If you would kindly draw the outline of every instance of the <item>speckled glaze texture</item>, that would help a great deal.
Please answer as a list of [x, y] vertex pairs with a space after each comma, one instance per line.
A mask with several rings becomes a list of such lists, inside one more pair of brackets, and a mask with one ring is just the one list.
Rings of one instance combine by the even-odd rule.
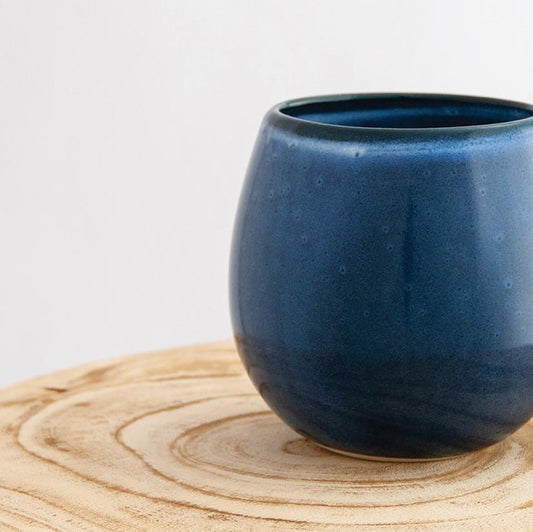
[[471, 451], [496, 443], [527, 422], [533, 414], [533, 112], [528, 105], [485, 99], [420, 95], [356, 95], [291, 101], [270, 109], [262, 123], [243, 188], [234, 231], [230, 277], [230, 299], [233, 327], [240, 355], [252, 381], [271, 408], [296, 431], [325, 446], [347, 452], [393, 458], [437, 458]]

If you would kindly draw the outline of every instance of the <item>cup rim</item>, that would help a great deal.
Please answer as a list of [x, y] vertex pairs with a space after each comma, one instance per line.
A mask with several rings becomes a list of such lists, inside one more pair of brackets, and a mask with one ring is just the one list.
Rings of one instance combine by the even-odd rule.
[[[512, 130], [518, 131], [533, 126], [533, 105], [512, 100], [480, 96], [439, 93], [386, 92], [384, 93], [346, 93], [312, 96], [287, 100], [279, 103], [272, 107], [267, 114], [267, 120], [279, 126], [305, 136], [332, 138], [337, 140], [354, 138], [359, 139], [369, 138], [382, 139], [406, 139], [410, 138], [429, 139], [461, 138], [475, 136], [491, 135]], [[514, 108], [531, 113], [531, 116], [504, 121], [479, 124], [460, 125], [431, 127], [380, 127], [336, 124], [329, 122], [320, 122], [288, 114], [284, 111], [301, 106], [312, 104], [343, 102], [365, 99], [388, 100], [395, 99], [418, 100], [438, 100], [461, 103]]]

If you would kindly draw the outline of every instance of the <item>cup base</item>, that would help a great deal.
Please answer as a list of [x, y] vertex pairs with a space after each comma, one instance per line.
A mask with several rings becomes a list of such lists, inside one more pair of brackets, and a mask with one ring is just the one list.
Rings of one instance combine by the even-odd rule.
[[421, 458], [412, 458], [390, 457], [362, 454], [337, 449], [315, 442], [319, 446], [331, 452], [349, 457], [371, 461], [388, 462], [394, 462], [398, 463], [407, 462], [413, 463], [414, 462], [429, 462], [446, 460], [455, 458], [460, 455], [445, 456], [443, 457]]

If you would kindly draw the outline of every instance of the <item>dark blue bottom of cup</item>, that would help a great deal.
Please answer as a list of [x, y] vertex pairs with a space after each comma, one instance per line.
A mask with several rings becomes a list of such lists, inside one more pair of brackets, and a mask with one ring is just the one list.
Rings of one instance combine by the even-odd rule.
[[259, 392], [275, 413], [297, 432], [322, 445], [338, 451], [370, 456], [403, 459], [435, 459], [470, 452], [497, 443], [527, 422], [533, 409], [533, 346], [463, 355], [430, 357], [421, 355], [386, 356], [377, 354], [362, 356], [354, 354], [289, 349], [248, 337], [236, 336], [239, 351], [247, 371]]

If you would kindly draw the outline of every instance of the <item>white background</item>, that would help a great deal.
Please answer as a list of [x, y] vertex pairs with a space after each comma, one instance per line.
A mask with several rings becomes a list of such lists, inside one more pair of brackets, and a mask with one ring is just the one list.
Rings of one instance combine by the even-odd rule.
[[464, 93], [533, 101], [533, 38], [530, 1], [405, 1], [367, 0], [325, 1], [85, 0], [0, 0], [0, 386], [43, 372], [103, 357], [231, 336], [227, 299], [228, 251], [236, 203], [254, 138], [264, 112], [274, 103], [293, 97], [336, 92], [403, 91]]

